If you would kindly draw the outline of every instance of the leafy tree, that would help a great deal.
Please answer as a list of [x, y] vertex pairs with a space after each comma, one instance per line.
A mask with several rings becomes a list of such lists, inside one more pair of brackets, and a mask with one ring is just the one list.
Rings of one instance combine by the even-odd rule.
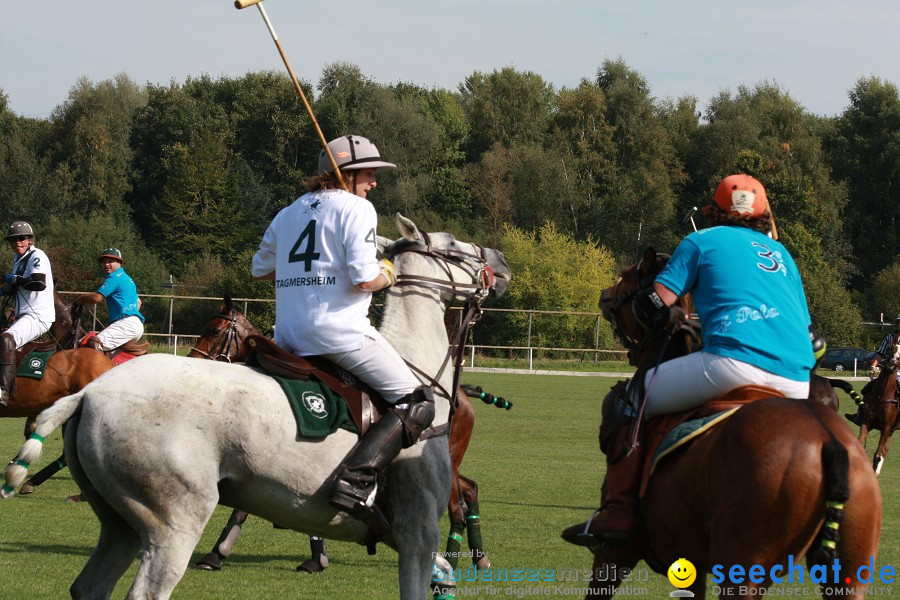
[[132, 153], [129, 141], [133, 115], [146, 101], [146, 92], [123, 73], [113, 79], [94, 84], [82, 77], [70, 91], [67, 100], [53, 111], [47, 142], [49, 156], [53, 165], [64, 165], [70, 173], [77, 210], [82, 214], [89, 214], [95, 211], [122, 210], [122, 197], [130, 190], [129, 173]]
[[468, 154], [471, 160], [476, 160], [496, 143], [509, 147], [514, 144], [533, 144], [542, 142], [550, 122], [554, 93], [552, 86], [544, 81], [538, 74], [527, 71], [521, 73], [508, 67], [486, 74], [476, 71], [459, 86], [462, 105], [469, 119], [470, 131]]
[[834, 124], [834, 129], [825, 134], [829, 163], [836, 179], [846, 185], [851, 199], [844, 213], [846, 230], [853, 242], [857, 275], [854, 279], [855, 287], [867, 287], [874, 275], [895, 261], [900, 247], [900, 135], [900, 95], [895, 85], [876, 77], [861, 78], [850, 92], [850, 105]]
[[[590, 240], [579, 242], [570, 236], [558, 231], [553, 222], [547, 222], [536, 233], [509, 226], [503, 228], [501, 247], [506, 256], [514, 279], [507, 293], [501, 300], [502, 306], [522, 309], [597, 312], [597, 304], [601, 291], [615, 281], [613, 257], [610, 253]], [[535, 346], [556, 347], [570, 347], [575, 344], [593, 345], [596, 320], [591, 317], [566, 314], [532, 320], [531, 344]], [[502, 345], [523, 345], [527, 342], [524, 332], [528, 331], [528, 315], [524, 313], [510, 313], [506, 321], [508, 329], [495, 333], [503, 339]], [[613, 342], [611, 329], [608, 323], [601, 321], [599, 337], [601, 347], [610, 347]]]
[[814, 329], [832, 345], [853, 345], [861, 333], [861, 315], [851, 299], [850, 293], [843, 287], [837, 270], [826, 262], [821, 240], [800, 224], [793, 224], [782, 229], [782, 240], [795, 259], [802, 278]]
[[883, 314], [885, 320], [892, 320], [895, 316], [900, 315], [900, 256], [897, 256], [892, 264], [880, 271], [873, 280], [872, 303], [872, 315]]

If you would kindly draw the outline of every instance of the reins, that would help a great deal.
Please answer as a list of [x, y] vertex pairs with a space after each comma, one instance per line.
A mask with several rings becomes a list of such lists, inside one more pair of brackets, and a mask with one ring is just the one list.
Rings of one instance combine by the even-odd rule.
[[[453, 358], [454, 368], [452, 390], [457, 390], [460, 381], [466, 341], [470, 328], [480, 320], [483, 314], [481, 304], [489, 294], [495, 282], [494, 270], [487, 264], [483, 248], [475, 244], [471, 245], [478, 250], [478, 254], [448, 249], [434, 249], [427, 233], [421, 232], [424, 243], [403, 243], [394, 248], [391, 257], [407, 252], [412, 252], [436, 259], [451, 281], [416, 275], [400, 274], [394, 287], [419, 286], [455, 294], [467, 291], [463, 314], [459, 328], [437, 373], [433, 377], [406, 360], [408, 366], [447, 396], [451, 406], [451, 415], [456, 403], [456, 394], [448, 392], [439, 382], [445, 369]], [[454, 280], [451, 264], [470, 275], [474, 283], [462, 283]], [[477, 269], [470, 265], [471, 260], [478, 264]]]

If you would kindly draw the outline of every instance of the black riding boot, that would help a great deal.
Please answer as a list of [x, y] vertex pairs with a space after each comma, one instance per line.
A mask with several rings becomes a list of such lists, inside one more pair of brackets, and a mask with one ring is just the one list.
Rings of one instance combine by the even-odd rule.
[[0, 405], [6, 406], [9, 398], [15, 394], [16, 344], [12, 334], [5, 333], [0, 336]]
[[389, 522], [375, 503], [378, 475], [402, 450], [416, 443], [422, 431], [430, 425], [434, 416], [434, 404], [431, 389], [422, 387], [400, 400], [397, 404], [409, 403], [409, 408], [389, 411], [358, 441], [338, 468], [330, 500], [332, 505], [347, 512], [381, 533], [389, 531]]

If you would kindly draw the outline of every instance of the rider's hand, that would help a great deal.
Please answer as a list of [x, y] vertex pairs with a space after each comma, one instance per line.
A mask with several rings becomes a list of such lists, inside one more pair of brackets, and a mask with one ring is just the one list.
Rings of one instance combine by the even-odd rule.
[[396, 271], [394, 266], [390, 260], [386, 259], [381, 259], [378, 263], [379, 268], [379, 272], [384, 275], [388, 281], [388, 286], [391, 286], [395, 284], [397, 280]]
[[10, 286], [15, 284], [17, 280], [17, 275], [11, 273], [6, 275], [5, 275], [2, 280], [4, 284], [10, 285]]
[[680, 306], [674, 305], [669, 308], [669, 319], [666, 328], [674, 331], [677, 329], [688, 320], [689, 316], [685, 310]]

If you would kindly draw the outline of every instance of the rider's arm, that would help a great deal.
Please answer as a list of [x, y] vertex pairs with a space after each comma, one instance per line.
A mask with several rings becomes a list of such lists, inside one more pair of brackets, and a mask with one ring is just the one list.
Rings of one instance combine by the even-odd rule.
[[98, 304], [104, 300], [104, 296], [95, 291], [90, 293], [81, 295], [75, 299], [75, 303], [79, 305], [92, 304]]
[[375, 292], [390, 286], [396, 283], [396, 276], [393, 264], [387, 259], [383, 259], [378, 262], [379, 270], [379, 274], [372, 280], [356, 284], [357, 288], [365, 292]]
[[654, 290], [667, 307], [674, 305], [678, 298], [676, 294], [663, 284], [659, 282], [654, 282]]
[[32, 273], [31, 275], [26, 277], [15, 275], [15, 280], [11, 284], [26, 290], [34, 292], [43, 291], [46, 287], [46, 275], [43, 273]]
[[259, 280], [275, 280], [276, 276], [276, 273], [277, 272], [273, 271], [263, 275], [254, 275], [254, 279]]

